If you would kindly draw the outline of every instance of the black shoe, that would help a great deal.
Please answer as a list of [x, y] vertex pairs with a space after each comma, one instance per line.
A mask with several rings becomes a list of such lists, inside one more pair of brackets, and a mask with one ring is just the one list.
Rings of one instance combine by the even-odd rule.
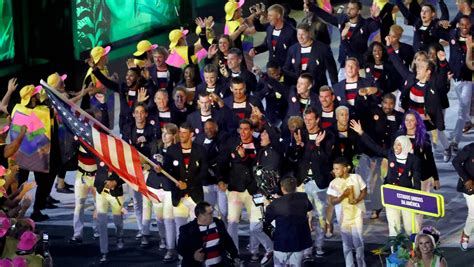
[[141, 239], [140, 246], [140, 247], [145, 248], [149, 246], [149, 238], [147, 236], [143, 235]]
[[104, 264], [108, 262], [107, 255], [108, 254], [102, 254], [100, 260], [98, 261], [102, 264]]
[[33, 212], [30, 217], [33, 221], [38, 222], [45, 221], [49, 219], [49, 216], [45, 214], [43, 214], [39, 211], [33, 211]]
[[74, 237], [74, 236], [70, 238], [68, 242], [71, 244], [73, 244], [78, 245], [83, 243], [82, 239], [77, 237]]
[[74, 187], [75, 186], [70, 184], [64, 183], [65, 184], [65, 188], [73, 189]]
[[55, 205], [55, 204], [47, 202], [45, 206], [45, 209], [55, 209], [59, 207]]
[[54, 197], [48, 196], [47, 200], [46, 201], [53, 204], [57, 204], [61, 202], [60, 201], [56, 199], [52, 198]]
[[58, 188], [56, 189], [57, 193], [72, 194], [74, 193], [74, 191], [67, 187], [63, 187], [65, 188]]

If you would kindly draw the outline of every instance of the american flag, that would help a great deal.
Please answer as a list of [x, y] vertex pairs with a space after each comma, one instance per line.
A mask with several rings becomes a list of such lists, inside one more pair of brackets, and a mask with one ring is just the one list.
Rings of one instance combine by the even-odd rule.
[[63, 124], [77, 137], [81, 144], [94, 154], [113, 171], [135, 190], [141, 193], [152, 201], [159, 202], [158, 197], [148, 190], [145, 182], [141, 164], [140, 157], [144, 157], [135, 148], [120, 138], [105, 133], [96, 129], [97, 128], [102, 129], [107, 132], [111, 132], [107, 128], [75, 104], [59, 95], [47, 86], [47, 84], [43, 84], [46, 92], [53, 106], [56, 110]]

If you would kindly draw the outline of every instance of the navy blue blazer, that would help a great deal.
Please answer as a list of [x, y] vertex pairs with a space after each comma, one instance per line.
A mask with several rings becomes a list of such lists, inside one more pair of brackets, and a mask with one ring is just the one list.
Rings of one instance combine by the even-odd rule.
[[266, 27], [266, 37], [263, 43], [255, 47], [254, 48], [256, 53], [259, 54], [264, 52], [269, 51], [269, 60], [275, 60], [281, 67], [285, 63], [287, 52], [290, 47], [297, 42], [296, 33], [296, 29], [290, 24], [284, 21], [284, 25], [281, 30], [280, 35], [276, 39], [276, 45], [274, 50], [273, 48], [272, 41], [272, 37], [273, 31], [275, 27], [268, 24]]

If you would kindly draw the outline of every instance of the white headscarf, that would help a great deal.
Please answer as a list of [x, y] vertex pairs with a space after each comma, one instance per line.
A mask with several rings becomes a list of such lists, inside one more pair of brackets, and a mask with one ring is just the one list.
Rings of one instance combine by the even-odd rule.
[[400, 143], [402, 148], [401, 152], [397, 155], [398, 154], [395, 154], [397, 161], [398, 162], [404, 164], [405, 164], [408, 156], [408, 154], [413, 152], [413, 147], [409, 137], [405, 136], [406, 135], [401, 135], [396, 138], [395, 141], [396, 142], [398, 141]]

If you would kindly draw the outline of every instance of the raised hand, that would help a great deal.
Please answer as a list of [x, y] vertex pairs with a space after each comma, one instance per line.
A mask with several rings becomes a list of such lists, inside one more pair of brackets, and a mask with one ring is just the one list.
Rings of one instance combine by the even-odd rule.
[[360, 122], [361, 121], [357, 121], [353, 119], [350, 122], [350, 128], [356, 132], [360, 135], [364, 134], [363, 133], [363, 130], [361, 125]]
[[149, 99], [149, 95], [147, 94], [147, 90], [143, 87], [141, 87], [138, 91], [137, 101], [140, 103], [140, 102], [144, 102]]
[[296, 145], [301, 145], [299, 146], [303, 145], [301, 131], [299, 128], [298, 130], [294, 132], [294, 136], [296, 143]]
[[206, 26], [205, 19], [204, 21], [201, 17], [197, 17], [195, 20], [196, 25], [201, 28], [205, 28]]
[[321, 132], [317, 134], [316, 133], [316, 138], [315, 142], [316, 146], [320, 146], [320, 145], [322, 141], [323, 139], [324, 141], [325, 133], [327, 132], [323, 131]]
[[216, 54], [218, 50], [218, 48], [217, 44], [212, 44], [209, 48], [208, 53], [207, 55], [209, 59], [213, 58]]
[[17, 78], [12, 78], [8, 81], [8, 85], [7, 90], [11, 92], [15, 91], [18, 85], [17, 80]]

